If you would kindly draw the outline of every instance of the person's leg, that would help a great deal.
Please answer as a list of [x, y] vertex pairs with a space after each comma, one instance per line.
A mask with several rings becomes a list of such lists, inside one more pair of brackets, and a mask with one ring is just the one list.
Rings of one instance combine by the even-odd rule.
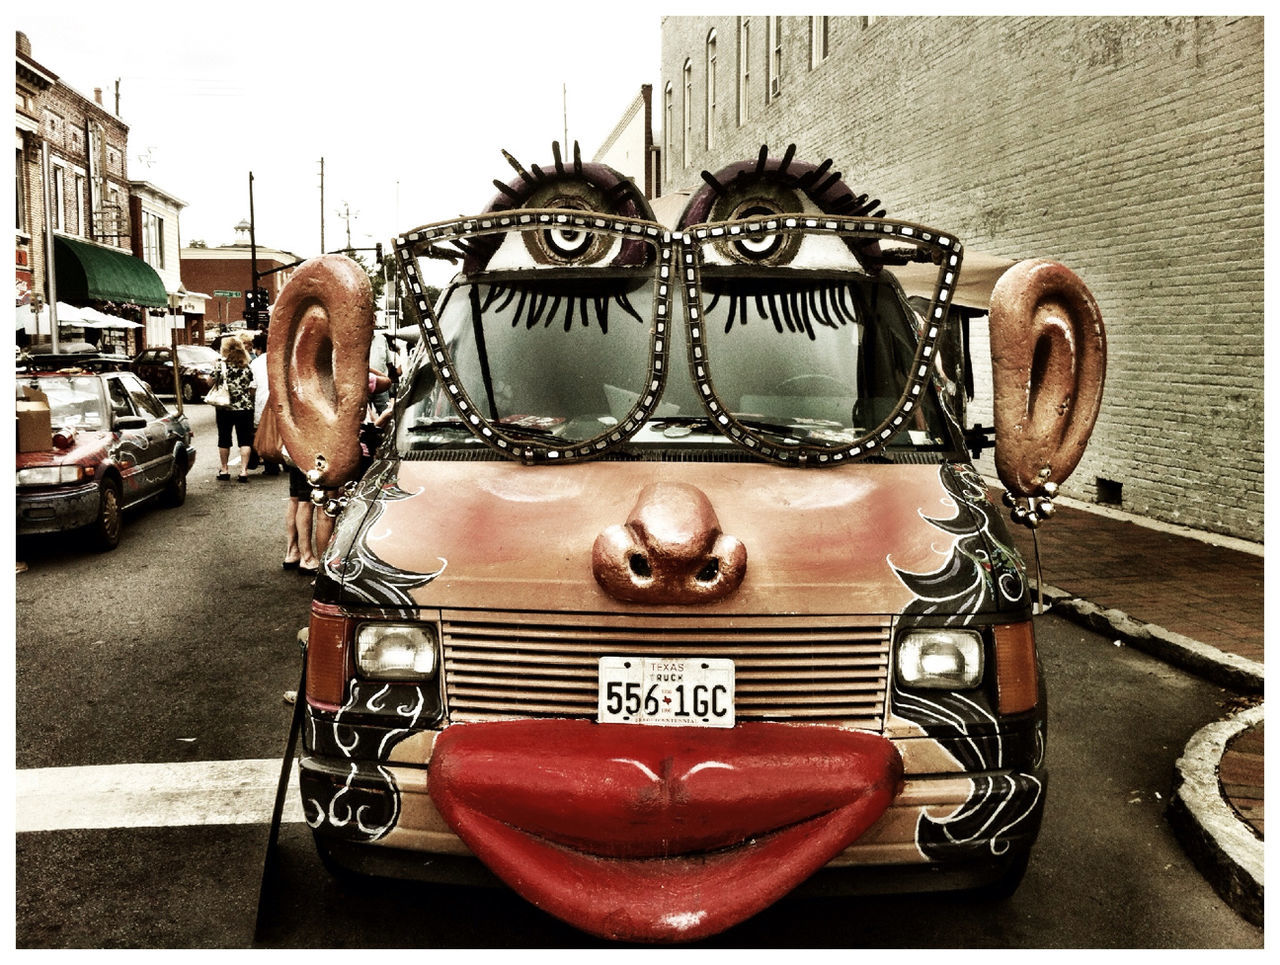
[[300, 501], [296, 518], [297, 535], [300, 554], [300, 566], [303, 570], [314, 573], [318, 568], [319, 562], [316, 556], [312, 535], [312, 527], [314, 514], [313, 507], [308, 498]]
[[248, 481], [248, 473], [252, 448], [252, 410], [237, 410], [234, 415], [237, 441], [241, 460], [238, 480], [243, 483]]
[[296, 497], [291, 496], [286, 504], [285, 522], [286, 546], [283, 563], [288, 568], [296, 567], [301, 559], [301, 554], [298, 535], [297, 520], [299, 509], [300, 500]]
[[314, 546], [317, 557], [322, 557], [328, 545], [334, 529], [335, 519], [321, 508], [317, 508], [315, 512], [315, 527]]
[[215, 410], [215, 420], [217, 431], [217, 445], [220, 463], [218, 479], [229, 479], [229, 470], [228, 466], [230, 452], [232, 427], [230, 413], [221, 407]]

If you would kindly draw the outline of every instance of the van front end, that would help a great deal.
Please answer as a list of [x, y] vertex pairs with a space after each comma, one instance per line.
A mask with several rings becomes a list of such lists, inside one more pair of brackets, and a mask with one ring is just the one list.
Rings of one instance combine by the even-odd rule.
[[[373, 312], [367, 279], [351, 261], [327, 255], [299, 268], [272, 310], [270, 392], [286, 447], [337, 521], [316, 582], [307, 644], [302, 802], [320, 854], [330, 868], [452, 882], [500, 882], [576, 928], [614, 940], [677, 943], [719, 933], [797, 890], [872, 892], [973, 888], [1009, 893], [1025, 872], [1045, 807], [1046, 710], [1025, 568], [970, 456], [984, 434], [968, 430], [969, 346], [952, 301], [966, 282], [963, 247], [951, 233], [892, 218], [822, 164], [761, 155], [711, 174], [661, 221], [636, 185], [605, 166], [560, 157], [550, 166], [521, 167], [482, 215], [424, 225], [395, 239], [396, 269], [417, 338], [383, 441], [367, 471], [357, 472]], [[1082, 282], [1057, 263], [996, 261], [990, 297], [997, 469], [1019, 521], [1037, 526], [1081, 455], [1100, 400], [1105, 344], [1097, 309]], [[433, 281], [443, 261], [452, 276], [438, 290]]]
[[[501, 879], [543, 908], [588, 931], [628, 940], [681, 941], [722, 930], [803, 884], [852, 891], [1016, 885], [1035, 839], [1044, 803], [1045, 715], [1023, 570], [980, 480], [967, 466], [851, 466], [823, 475], [824, 495], [789, 469], [758, 464], [610, 461], [533, 471], [505, 461], [423, 461], [376, 464], [340, 520], [313, 606], [307, 650], [307, 714], [301, 784], [305, 813], [326, 860], [353, 870], [458, 882]], [[740, 540], [747, 553], [747, 578], [724, 600], [687, 608], [619, 601], [596, 576], [598, 538], [620, 522], [666, 516], [669, 526], [647, 529], [651, 571], [677, 556], [702, 572], [686, 546]], [[732, 665], [731, 726], [708, 685], [698, 698], [696, 662]], [[617, 658], [656, 666], [649, 682], [628, 690], [607, 668]], [[690, 714], [649, 726], [643, 703], [663, 700], [664, 687]], [[704, 494], [712, 515], [694, 513], [683, 498], [693, 489]], [[711, 521], [710, 529], [673, 547], [662, 535], [695, 533]]]

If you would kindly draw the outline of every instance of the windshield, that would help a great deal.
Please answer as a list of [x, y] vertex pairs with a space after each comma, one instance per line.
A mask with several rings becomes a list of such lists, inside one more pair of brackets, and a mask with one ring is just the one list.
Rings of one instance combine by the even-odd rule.
[[[701, 287], [706, 350], [716, 396], [736, 420], [782, 438], [819, 444], [849, 444], [875, 430], [893, 415], [913, 370], [919, 322], [890, 278], [850, 274], [751, 274], [703, 269]], [[909, 434], [897, 444], [941, 444], [946, 432], [933, 397], [927, 393], [907, 424]]]
[[46, 395], [49, 403], [51, 425], [56, 429], [80, 429], [99, 430], [106, 426], [100, 380], [89, 376], [60, 376], [56, 377], [43, 377], [29, 384]]
[[426, 226], [397, 241], [397, 253], [412, 293], [423, 292], [422, 277], [440, 257], [463, 261], [463, 268], [436, 309], [419, 296], [409, 303], [427, 333], [430, 360], [440, 382], [420, 381], [401, 425], [401, 433], [429, 432], [438, 419], [456, 417], [483, 441], [515, 458], [564, 460], [589, 457], [630, 436], [648, 419], [657, 403], [666, 366], [670, 248], [662, 242], [662, 227], [633, 219], [610, 219], [576, 211], [523, 209], [516, 214]]
[[[956, 446], [931, 387], [940, 321], [927, 322], [911, 308], [891, 271], [898, 263], [930, 261], [940, 264], [940, 290], [958, 270], [958, 247], [949, 263], [935, 240], [920, 242], [917, 226], [883, 222], [815, 229], [737, 223], [702, 227], [672, 241], [651, 240], [626, 252], [631, 239], [575, 230], [493, 232], [477, 241], [453, 238], [465, 265], [434, 309], [420, 299], [416, 308], [427, 326], [432, 371], [418, 373], [399, 422], [401, 450], [441, 444], [468, 432], [515, 457], [534, 458], [542, 449], [558, 459], [591, 456], [633, 436], [645, 422], [658, 429], [679, 421], [687, 432], [661, 434], [684, 445], [729, 440], [775, 461], [820, 464], [863, 456], [887, 446], [950, 450]], [[672, 332], [667, 330], [666, 278], [678, 279], [684, 298], [674, 300]], [[432, 239], [418, 241], [406, 266], [433, 249]], [[945, 317], [945, 296], [923, 309], [932, 319]]]
[[[450, 290], [439, 319], [450, 345], [459, 381], [491, 421], [500, 426], [550, 432], [571, 442], [581, 442], [624, 420], [644, 390], [648, 376], [646, 360], [653, 307], [652, 280], [643, 274], [607, 273], [604, 277], [560, 278], [464, 283]], [[437, 387], [431, 411], [440, 411], [442, 389]]]

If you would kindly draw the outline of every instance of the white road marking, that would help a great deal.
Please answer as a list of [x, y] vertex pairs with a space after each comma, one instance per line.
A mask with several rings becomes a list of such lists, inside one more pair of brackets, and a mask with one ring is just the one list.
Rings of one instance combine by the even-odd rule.
[[[61, 830], [247, 824], [270, 824], [283, 762], [277, 759], [91, 766], [14, 770], [16, 790], [16, 832], [33, 832]], [[294, 762], [282, 815], [282, 822], [302, 822], [304, 818], [297, 786], [297, 766]]]

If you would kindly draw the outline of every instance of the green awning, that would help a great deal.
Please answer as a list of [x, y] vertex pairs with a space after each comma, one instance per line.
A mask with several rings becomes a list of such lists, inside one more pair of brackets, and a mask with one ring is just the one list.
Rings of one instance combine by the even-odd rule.
[[168, 306], [166, 290], [156, 271], [144, 261], [121, 250], [59, 236], [54, 236], [56, 283], [59, 300], [84, 303], [95, 301], [135, 304], [148, 307], [163, 308]]

